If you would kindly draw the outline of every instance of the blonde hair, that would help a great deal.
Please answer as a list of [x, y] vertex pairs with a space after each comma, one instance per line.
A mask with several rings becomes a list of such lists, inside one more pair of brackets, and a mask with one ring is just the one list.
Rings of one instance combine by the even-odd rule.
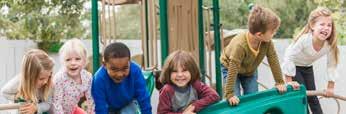
[[74, 38], [74, 39], [69, 40], [65, 42], [63, 46], [61, 47], [59, 51], [60, 60], [63, 64], [64, 62], [64, 60], [66, 56], [70, 53], [76, 53], [80, 56], [81, 56], [82, 59], [86, 61], [84, 62], [87, 63], [87, 55], [88, 55], [86, 47], [82, 42], [81, 40], [77, 39]]
[[[26, 100], [28, 100], [37, 103], [38, 101], [38, 97], [39, 97], [43, 98], [41, 100], [47, 101], [49, 93], [51, 86], [51, 75], [49, 78], [47, 83], [37, 91], [36, 84], [39, 79], [39, 76], [42, 71], [45, 70], [51, 71], [52, 70], [54, 65], [53, 61], [48, 55], [48, 54], [41, 50], [37, 49], [30, 49], [24, 56], [22, 62], [21, 76], [20, 81], [19, 92], [17, 93], [17, 97], [22, 97]], [[37, 95], [39, 91], [42, 96]]]
[[250, 33], [253, 34], [257, 33], [258, 32], [264, 33], [268, 31], [269, 30], [274, 30], [279, 28], [281, 21], [279, 17], [272, 11], [270, 9], [261, 7], [262, 6], [255, 5], [252, 9], [248, 18], [248, 28]]
[[[328, 8], [322, 7], [318, 7], [310, 13], [309, 17], [308, 22], [296, 37], [293, 38], [294, 42], [296, 42], [302, 35], [312, 31], [311, 25], [315, 24], [318, 21], [317, 18], [322, 16], [327, 17], [331, 16], [332, 14], [332, 13]], [[339, 60], [338, 54], [339, 56], [339, 50], [337, 46], [337, 43], [336, 30], [334, 22], [332, 20], [332, 29], [330, 37], [327, 38], [328, 43], [331, 47], [332, 51], [332, 53], [335, 59], [335, 63], [337, 63], [339, 62], [338, 58]]]
[[174, 52], [168, 56], [162, 69], [162, 71], [160, 77], [160, 82], [164, 84], [168, 83], [173, 84], [171, 80], [170, 81], [170, 76], [173, 71], [176, 71], [179, 66], [177, 65], [180, 65], [185, 69], [190, 72], [191, 76], [190, 84], [200, 79], [200, 72], [196, 62], [191, 53], [184, 51], [179, 50]]

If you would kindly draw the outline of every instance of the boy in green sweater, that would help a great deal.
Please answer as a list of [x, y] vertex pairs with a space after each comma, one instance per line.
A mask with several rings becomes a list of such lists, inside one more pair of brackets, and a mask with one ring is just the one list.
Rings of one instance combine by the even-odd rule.
[[[275, 49], [272, 41], [271, 40], [276, 32], [280, 25], [280, 20], [278, 16], [273, 12], [269, 9], [258, 6], [254, 6], [248, 18], [248, 32], [241, 33], [233, 38], [227, 46], [223, 51], [221, 57], [220, 57], [223, 68], [223, 74], [226, 81], [225, 93], [225, 97], [229, 101], [230, 105], [237, 105], [240, 101], [237, 96], [240, 96], [240, 85], [242, 86], [244, 94], [254, 93], [258, 91], [257, 76], [255, 72], [257, 68], [264, 58], [266, 56], [276, 83], [275, 85], [280, 93], [286, 92], [285, 82], [282, 77], [281, 69]], [[293, 88], [297, 88], [300, 86], [295, 84]]]

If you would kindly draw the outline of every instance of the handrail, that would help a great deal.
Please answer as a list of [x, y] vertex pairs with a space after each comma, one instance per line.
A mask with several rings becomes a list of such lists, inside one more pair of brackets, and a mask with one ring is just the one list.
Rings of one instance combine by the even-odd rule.
[[[339, 100], [341, 100], [346, 101], [346, 96], [342, 96], [337, 94], [333, 94], [332, 96], [327, 97], [326, 95], [326, 91], [324, 90], [320, 91], [322, 90], [307, 90], [306, 93], [307, 91], [307, 96], [322, 96], [318, 99], [327, 98], [331, 98], [335, 100], [337, 104], [337, 114], [340, 114], [341, 108], [341, 106]], [[259, 82], [258, 83], [258, 84], [266, 89], [268, 88], [263, 84]], [[263, 65], [269, 67], [269, 64], [264, 62], [262, 62]]]
[[18, 108], [22, 105], [19, 103], [10, 103], [8, 104], [0, 104], [0, 110], [7, 110], [16, 109], [20, 109]]

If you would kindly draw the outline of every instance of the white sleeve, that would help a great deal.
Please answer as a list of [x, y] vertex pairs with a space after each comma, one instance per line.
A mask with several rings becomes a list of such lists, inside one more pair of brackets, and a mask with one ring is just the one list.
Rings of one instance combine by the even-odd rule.
[[329, 51], [328, 55], [327, 56], [327, 80], [329, 81], [333, 81], [334, 83], [339, 76], [338, 73], [336, 69], [337, 69], [337, 64], [334, 56], [332, 52], [333, 51]]
[[296, 66], [293, 60], [294, 56], [297, 56], [300, 52], [301, 54], [301, 52], [304, 47], [303, 45], [305, 40], [303, 39], [305, 38], [300, 38], [298, 41], [294, 42], [288, 46], [288, 48], [286, 50], [284, 58], [284, 61], [282, 65], [282, 70], [283, 74], [289, 76], [294, 77], [296, 74]]
[[50, 107], [50, 104], [47, 102], [42, 102], [38, 104], [37, 105], [37, 111], [39, 114], [49, 111]]
[[18, 75], [13, 78], [1, 88], [1, 91], [2, 97], [3, 95], [6, 99], [14, 101], [15, 99], [16, 93], [17, 95], [19, 85], [20, 83], [20, 79], [18, 78], [20, 78]]

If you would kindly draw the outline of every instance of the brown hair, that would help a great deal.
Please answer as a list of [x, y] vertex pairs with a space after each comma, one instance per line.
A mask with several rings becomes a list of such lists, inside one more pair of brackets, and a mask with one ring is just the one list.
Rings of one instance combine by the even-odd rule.
[[[312, 32], [312, 30], [311, 26], [317, 22], [317, 18], [322, 16], [327, 17], [331, 16], [332, 14], [332, 13], [328, 8], [322, 7], [318, 7], [310, 13], [309, 17], [308, 22], [296, 37], [293, 38], [294, 42], [295, 42], [304, 34], [309, 33], [307, 32]], [[339, 52], [339, 48], [338, 50], [337, 43], [336, 30], [334, 22], [332, 20], [332, 29], [331, 34], [329, 38], [327, 38], [328, 43], [331, 47], [332, 51], [335, 61], [336, 65], [339, 61], [339, 56], [338, 58]]]
[[200, 72], [196, 62], [194, 58], [191, 53], [186, 52], [186, 51], [179, 50], [170, 54], [167, 58], [163, 67], [160, 78], [161, 83], [165, 84], [168, 83], [173, 84], [171, 80], [170, 79], [171, 73], [176, 70], [179, 66], [177, 65], [180, 65], [185, 69], [190, 72], [191, 76], [190, 84], [200, 79]]
[[248, 28], [250, 33], [253, 34], [257, 33], [258, 32], [264, 33], [268, 31], [266, 30], [274, 30], [278, 28], [279, 28], [281, 22], [280, 19], [274, 12], [267, 8], [264, 8], [260, 6], [255, 5], [252, 9], [248, 18]]
[[36, 87], [37, 80], [39, 79], [39, 74], [44, 70], [52, 70], [54, 65], [53, 61], [52, 60], [48, 55], [48, 54], [41, 50], [37, 49], [34, 49], [30, 50], [25, 54], [23, 58], [22, 65], [20, 81], [19, 92], [17, 93], [17, 97], [22, 97], [26, 100], [32, 101], [33, 102], [38, 103], [38, 99], [39, 95], [36, 94], [38, 93], [42, 94], [42, 100], [47, 101], [50, 88], [51, 88], [51, 77], [49, 77], [48, 81], [41, 89], [40, 87], [39, 92]]

